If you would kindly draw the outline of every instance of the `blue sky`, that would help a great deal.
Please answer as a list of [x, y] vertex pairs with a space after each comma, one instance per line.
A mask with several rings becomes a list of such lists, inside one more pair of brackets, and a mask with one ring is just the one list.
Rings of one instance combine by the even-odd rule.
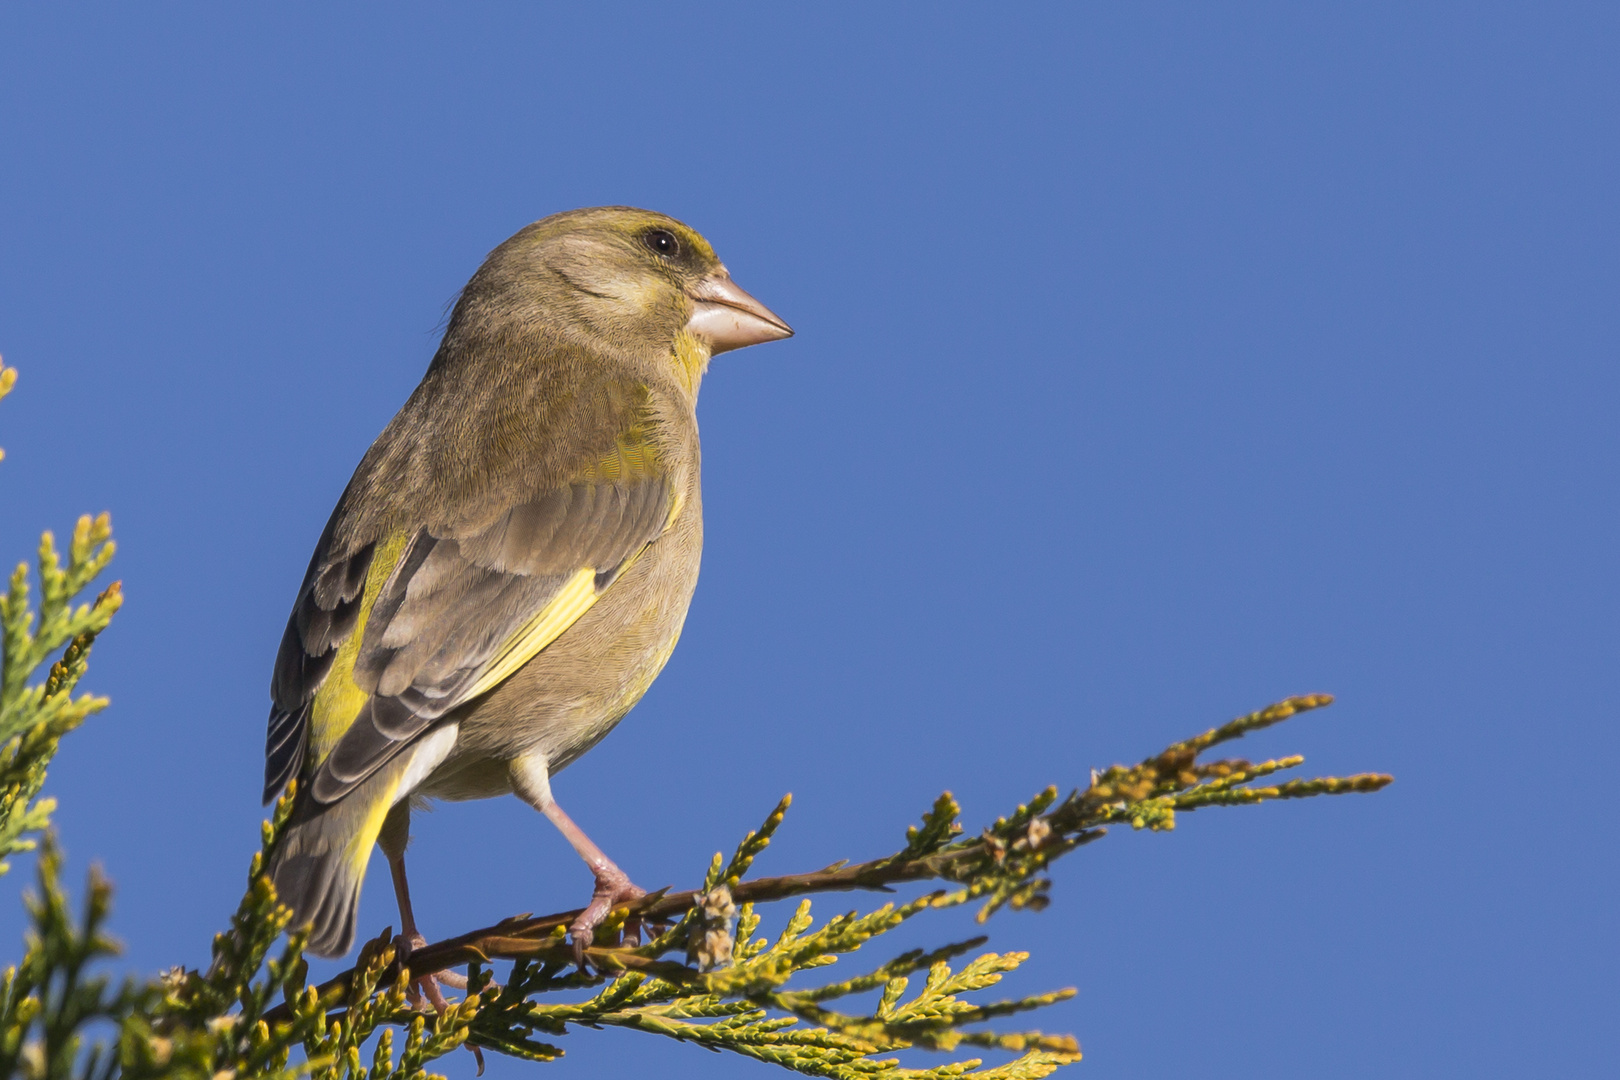
[[[526, 5], [29, 6], [0, 11], [0, 350], [22, 379], [0, 411], [0, 555], [13, 560], [84, 511], [112, 511], [128, 603], [95, 655], [88, 685], [115, 703], [66, 745], [50, 780], [75, 877], [98, 859], [120, 886], [116, 920], [135, 970], [204, 963], [254, 850], [269, 665], [310, 548], [356, 460], [421, 376], [447, 303], [489, 249], [528, 221], [573, 206], [627, 202], [669, 212], [706, 233], [741, 282], [799, 330], [793, 341], [718, 358], [703, 389], [706, 562], [683, 642], [654, 690], [613, 735], [555, 781], [560, 802], [642, 885], [689, 884], [788, 790], [798, 801], [762, 873], [887, 853], [941, 788], [961, 798], [971, 828], [1030, 796], [1294, 692], [1333, 691], [1340, 703], [1254, 741], [1253, 755], [1307, 754], [1309, 771], [1391, 770], [1399, 782], [1378, 796], [1193, 814], [1171, 836], [1117, 834], [1061, 863], [1047, 912], [997, 916], [991, 944], [1035, 953], [1011, 989], [1080, 988], [1041, 1023], [1078, 1034], [1087, 1057], [1069, 1076], [1597, 1076], [1613, 1068], [1616, 815], [1606, 789], [1619, 743], [1609, 691], [1617, 648], [1617, 76], [1620, 18], [1608, 5], [1380, 5], [1054, 5], [1045, 7], [620, 5], [567, 14]], [[418, 823], [412, 882], [428, 936], [583, 902], [589, 876], [540, 816], [511, 799], [446, 807]], [[769, 1068], [625, 1032], [570, 1035], [558, 1075], [759, 1076]], [[0, 884], [0, 941], [18, 942], [22, 867]], [[362, 929], [395, 921], [384, 867], [374, 862]], [[944, 941], [968, 927], [942, 918], [916, 940]], [[531, 1068], [492, 1061], [496, 1080]]]

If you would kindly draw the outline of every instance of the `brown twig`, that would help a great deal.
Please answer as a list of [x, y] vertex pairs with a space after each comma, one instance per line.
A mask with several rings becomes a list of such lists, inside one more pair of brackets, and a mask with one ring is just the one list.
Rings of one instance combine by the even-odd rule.
[[[405, 964], [413, 977], [477, 962], [529, 958], [572, 963], [574, 952], [557, 933], [572, 924], [583, 908], [544, 916], [508, 919], [413, 951]], [[985, 854], [984, 841], [976, 841], [946, 855], [898, 862], [892, 857], [834, 869], [756, 879], [738, 884], [730, 890], [736, 903], [767, 902], [813, 893], [862, 890], [882, 891], [893, 885], [942, 877], [943, 861]], [[600, 970], [645, 970], [663, 977], [699, 974], [695, 969], [638, 955], [633, 947], [592, 947], [585, 950], [585, 961]], [[655, 892], [614, 910], [613, 919], [660, 921], [678, 917], [692, 908], [703, 891]], [[317, 991], [323, 1001], [346, 994], [355, 971], [351, 968], [318, 985]], [[266, 1019], [273, 1023], [291, 1018], [283, 1004], [267, 1012]], [[384, 986], [397, 975], [397, 968], [391, 966], [378, 981]]]

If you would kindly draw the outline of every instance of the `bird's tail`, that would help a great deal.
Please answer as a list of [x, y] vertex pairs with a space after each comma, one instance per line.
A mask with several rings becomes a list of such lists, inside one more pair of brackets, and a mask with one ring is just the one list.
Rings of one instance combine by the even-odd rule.
[[294, 812], [273, 857], [270, 873], [279, 900], [294, 911], [292, 927], [311, 926], [307, 951], [321, 957], [340, 957], [352, 948], [361, 889], [370, 855], [392, 803], [400, 778], [398, 769], [384, 768], [332, 805], [319, 805], [304, 789], [298, 792]]

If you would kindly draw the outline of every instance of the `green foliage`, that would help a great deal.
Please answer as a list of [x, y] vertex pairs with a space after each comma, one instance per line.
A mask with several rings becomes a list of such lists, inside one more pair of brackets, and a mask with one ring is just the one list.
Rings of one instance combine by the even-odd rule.
[[[37, 847], [32, 835], [47, 829], [55, 800], [38, 797], [61, 737], [106, 705], [105, 699], [71, 694], [85, 669], [92, 643], [120, 606], [121, 596], [116, 582], [89, 604], [73, 604], [113, 557], [109, 520], [81, 518], [74, 531], [64, 568], [50, 532], [42, 536], [37, 565], [41, 602], [37, 613], [31, 604], [27, 564], [18, 565], [0, 599], [0, 874], [11, 868], [5, 857]], [[61, 856], [48, 836], [38, 862], [39, 892], [26, 900], [33, 927], [21, 962], [0, 972], [0, 1075], [36, 1078], [79, 1077], [95, 1080], [111, 1075], [118, 1061], [104, 1045], [85, 1050], [84, 1031], [98, 1022], [117, 1021], [135, 1008], [142, 993], [130, 982], [113, 991], [104, 975], [91, 974], [91, 965], [117, 954], [117, 945], [104, 931], [112, 890], [96, 871], [91, 873], [82, 917], [76, 924], [59, 883]], [[0, 399], [16, 384], [16, 371], [0, 364]], [[30, 685], [28, 679], [61, 649], [42, 682]]]
[[[305, 983], [307, 965], [301, 957], [306, 935], [298, 929], [287, 935], [276, 957], [271, 956], [291, 917], [287, 908], [279, 904], [264, 869], [292, 811], [293, 793], [289, 790], [278, 802], [250, 868], [248, 887], [228, 930], [214, 937], [212, 966], [206, 973], [172, 970], [163, 977], [155, 993], [124, 1018], [121, 1051], [125, 1077], [208, 1078], [223, 1075], [289, 1077], [307, 1073], [320, 1080], [346, 1077], [399, 1080], [426, 1076], [421, 1064], [461, 1046], [477, 1002], [460, 1004], [441, 1016], [428, 1017], [406, 1009], [407, 975], [394, 963], [395, 951], [387, 939], [366, 945], [351, 983], [340, 992], [323, 995]], [[395, 1022], [406, 1030], [405, 1046], [395, 1062], [392, 1032], [382, 1025]], [[362, 1047], [382, 1028], [368, 1068], [362, 1066]], [[284, 997], [281, 1015], [273, 1024], [266, 1019], [275, 995]], [[303, 1061], [289, 1064], [294, 1050], [303, 1051]]]
[[[1039, 1077], [1079, 1054], [1073, 1038], [1027, 1033], [1000, 1035], [962, 1032], [962, 1027], [1067, 998], [1072, 991], [986, 1006], [969, 1005], [956, 995], [990, 987], [1027, 956], [986, 954], [953, 975], [946, 961], [984, 943], [981, 938], [930, 952], [911, 951], [861, 975], [807, 990], [782, 989], [794, 975], [830, 964], [918, 914], [960, 902], [953, 895], [936, 892], [899, 906], [887, 904], [868, 914], [839, 914], [815, 929], [809, 900], [801, 902], [775, 941], [754, 935], [762, 919], [751, 902], [737, 909], [730, 898], [754, 856], [766, 846], [789, 802], [785, 798], [758, 832], [748, 834], [728, 865], [717, 855], [693, 904], [676, 924], [648, 945], [603, 950], [595, 960], [614, 974], [594, 977], [606, 987], [582, 1003], [541, 1005], [537, 996], [590, 984], [592, 978], [571, 970], [561, 935], [553, 931], [535, 947], [518, 944], [510, 979], [495, 989], [481, 964], [472, 964], [469, 986], [495, 990], [471, 1023], [472, 1044], [537, 1060], [552, 1060], [563, 1051], [529, 1037], [535, 1034], [564, 1035], [568, 1024], [627, 1027], [767, 1061], [808, 1075], [844, 1078], [919, 1076]], [[901, 1069], [895, 1060], [873, 1058], [911, 1047], [949, 1050], [962, 1043], [1028, 1052], [1019, 1060], [997, 1069], [979, 1070], [976, 1059], [919, 1072]], [[853, 1017], [828, 1010], [822, 1003], [881, 988], [884, 994], [875, 1014]], [[711, 971], [655, 962], [661, 954], [681, 947], [684, 940], [689, 956], [706, 948], [720, 963]], [[930, 970], [924, 989], [902, 1003], [911, 972]], [[738, 916], [734, 938], [727, 925], [731, 914]]]
[[[122, 604], [120, 586], [115, 581], [90, 604], [73, 607], [73, 601], [105, 568], [115, 553], [107, 514], [97, 518], [81, 517], [74, 530], [64, 568], [50, 531], [43, 535], [36, 559], [41, 598], [37, 621], [31, 602], [27, 564], [18, 564], [0, 598], [0, 875], [9, 870], [7, 856], [36, 847], [30, 836], [47, 828], [55, 800], [38, 798], [60, 738], [107, 704], [105, 699], [84, 695], [74, 698], [72, 692], [85, 667], [92, 643]], [[0, 399], [16, 385], [16, 370], [0, 365]], [[41, 683], [28, 685], [29, 677], [60, 649], [64, 650]]]
[[[1081, 1056], [1073, 1037], [987, 1026], [1068, 999], [1071, 989], [1008, 1000], [982, 999], [1028, 954], [983, 952], [984, 936], [860, 965], [861, 951], [909, 920], [948, 908], [975, 904], [980, 923], [1004, 907], [1039, 910], [1049, 904], [1051, 862], [1123, 825], [1169, 831], [1182, 811], [1379, 789], [1391, 780], [1382, 774], [1264, 782], [1303, 759], [1200, 761], [1208, 750], [1332, 701], [1318, 695], [1289, 699], [1182, 742], [1134, 766], [1113, 766], [1061, 799], [1054, 786], [977, 833], [965, 833], [952, 795], [941, 795], [891, 856], [793, 875], [749, 879], [748, 872], [782, 825], [791, 800], [785, 797], [728, 859], [716, 854], [699, 889], [651, 894], [612, 912], [578, 965], [565, 931], [578, 912], [514, 917], [401, 956], [388, 930], [362, 948], [355, 967], [320, 985], [308, 985], [303, 931], [293, 927], [264, 870], [292, 814], [292, 790], [278, 802], [251, 863], [246, 891], [205, 972], [174, 969], [154, 980], [117, 986], [92, 969], [119, 951], [104, 929], [112, 890], [92, 872], [82, 916], [75, 922], [60, 883], [61, 858], [48, 834], [38, 862], [38, 894], [27, 901], [32, 924], [22, 962], [0, 974], [0, 1073], [41, 1080], [311, 1078], [322, 1080], [426, 1080], [426, 1064], [462, 1048], [499, 1053], [539, 1063], [554, 1062], [571, 1027], [622, 1027], [768, 1062], [805, 1075], [850, 1080], [1021, 1080], [1046, 1076]], [[26, 567], [19, 567], [0, 603], [4, 653], [0, 677], [0, 858], [32, 847], [54, 804], [38, 795], [61, 736], [106, 704], [101, 698], [71, 696], [94, 640], [120, 605], [116, 583], [88, 605], [71, 606], [112, 557], [106, 516], [79, 521], [63, 567], [48, 533], [39, 555], [40, 608], [32, 611]], [[922, 881], [940, 886], [904, 902], [818, 919], [800, 898], [774, 938], [761, 934], [769, 904], [819, 893], [893, 889]], [[469, 992], [441, 1014], [421, 1005], [412, 980], [465, 965]], [[900, 1051], [938, 1052], [962, 1059], [922, 1068], [901, 1067]], [[116, 1033], [116, 1048], [88, 1045], [88, 1028]], [[828, 982], [819, 970], [844, 962], [855, 972]], [[27, 681], [59, 649], [63, 650], [41, 683]], [[0, 367], [0, 397], [13, 385], [15, 373]], [[961, 1053], [1001, 1053], [1000, 1065]]]
[[[749, 879], [746, 872], [780, 827], [791, 800], [784, 799], [728, 860], [716, 854], [700, 889], [649, 895], [614, 912], [584, 955], [591, 970], [577, 969], [565, 932], [576, 912], [516, 917], [412, 953], [406, 968], [413, 978], [466, 964], [470, 985], [467, 1045], [545, 1063], [563, 1054], [554, 1041], [575, 1026], [629, 1028], [767, 1061], [807, 1075], [840, 1078], [963, 1077], [1036, 1078], [1080, 1057], [1070, 1036], [987, 1030], [985, 1024], [1065, 1000], [1072, 990], [988, 1003], [973, 999], [1028, 957], [1021, 953], [984, 953], [952, 970], [953, 963], [983, 946], [984, 937], [906, 953], [842, 979], [818, 983], [811, 973], [851, 956], [908, 920], [949, 907], [975, 903], [981, 923], [1003, 906], [1039, 910], [1049, 903], [1051, 862], [1121, 824], [1163, 832], [1173, 828], [1178, 813], [1205, 807], [1377, 790], [1390, 781], [1381, 775], [1258, 783], [1303, 759], [1200, 761], [1205, 751], [1332, 701], [1324, 694], [1286, 700], [1175, 745], [1137, 765], [1111, 767], [1063, 799], [1053, 787], [976, 834], [965, 833], [954, 798], [942, 795], [892, 856], [795, 875]], [[814, 893], [893, 887], [923, 880], [951, 886], [862, 913], [840, 913], [817, 925], [808, 900], [800, 902], [775, 940], [758, 935], [765, 904]], [[971, 1058], [925, 1069], [904, 1069], [892, 1054], [905, 1050], [955, 1051], [968, 1047], [1019, 1055], [997, 1066]], [[388, 979], [364, 965], [313, 990], [322, 1000]], [[876, 993], [870, 1010], [840, 1011], [834, 1003]], [[503, 985], [492, 978], [496, 961], [512, 962]], [[662, 924], [665, 928], [644, 945], [636, 931]], [[915, 974], [927, 971], [921, 988], [908, 996]]]
[[76, 925], [59, 882], [61, 855], [48, 837], [38, 863], [39, 893], [27, 899], [34, 928], [21, 963], [0, 973], [0, 1075], [39, 1078], [77, 1077], [98, 1080], [111, 1076], [119, 1062], [104, 1044], [83, 1053], [84, 1030], [98, 1021], [120, 1021], [138, 1006], [144, 995], [131, 981], [112, 991], [106, 976], [89, 973], [95, 962], [117, 955], [119, 946], [103, 930], [110, 909], [111, 887], [97, 872], [91, 872], [83, 916]]
[[[107, 704], [107, 699], [71, 693], [84, 671], [92, 643], [122, 604], [118, 582], [110, 586], [91, 603], [72, 607], [72, 600], [105, 568], [114, 551], [106, 514], [95, 519], [82, 517], [73, 531], [67, 567], [62, 566], [51, 532], [42, 535], [37, 566], [41, 595], [38, 625], [31, 607], [27, 565], [19, 563], [0, 599], [0, 874], [10, 869], [5, 857], [36, 846], [27, 836], [46, 829], [55, 800], [38, 797], [60, 738]], [[29, 676], [63, 645], [63, 651], [42, 682], [28, 686]]]

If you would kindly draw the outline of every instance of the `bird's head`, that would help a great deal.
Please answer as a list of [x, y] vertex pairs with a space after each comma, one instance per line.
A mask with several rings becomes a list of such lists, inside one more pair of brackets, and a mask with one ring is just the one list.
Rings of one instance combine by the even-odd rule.
[[496, 249], [469, 284], [462, 302], [476, 302], [485, 317], [514, 318], [619, 350], [672, 356], [686, 366], [706, 364], [709, 355], [790, 336], [794, 332], [780, 318], [734, 283], [709, 243], [693, 229], [663, 214], [626, 207], [603, 207], [556, 214], [526, 227]]

